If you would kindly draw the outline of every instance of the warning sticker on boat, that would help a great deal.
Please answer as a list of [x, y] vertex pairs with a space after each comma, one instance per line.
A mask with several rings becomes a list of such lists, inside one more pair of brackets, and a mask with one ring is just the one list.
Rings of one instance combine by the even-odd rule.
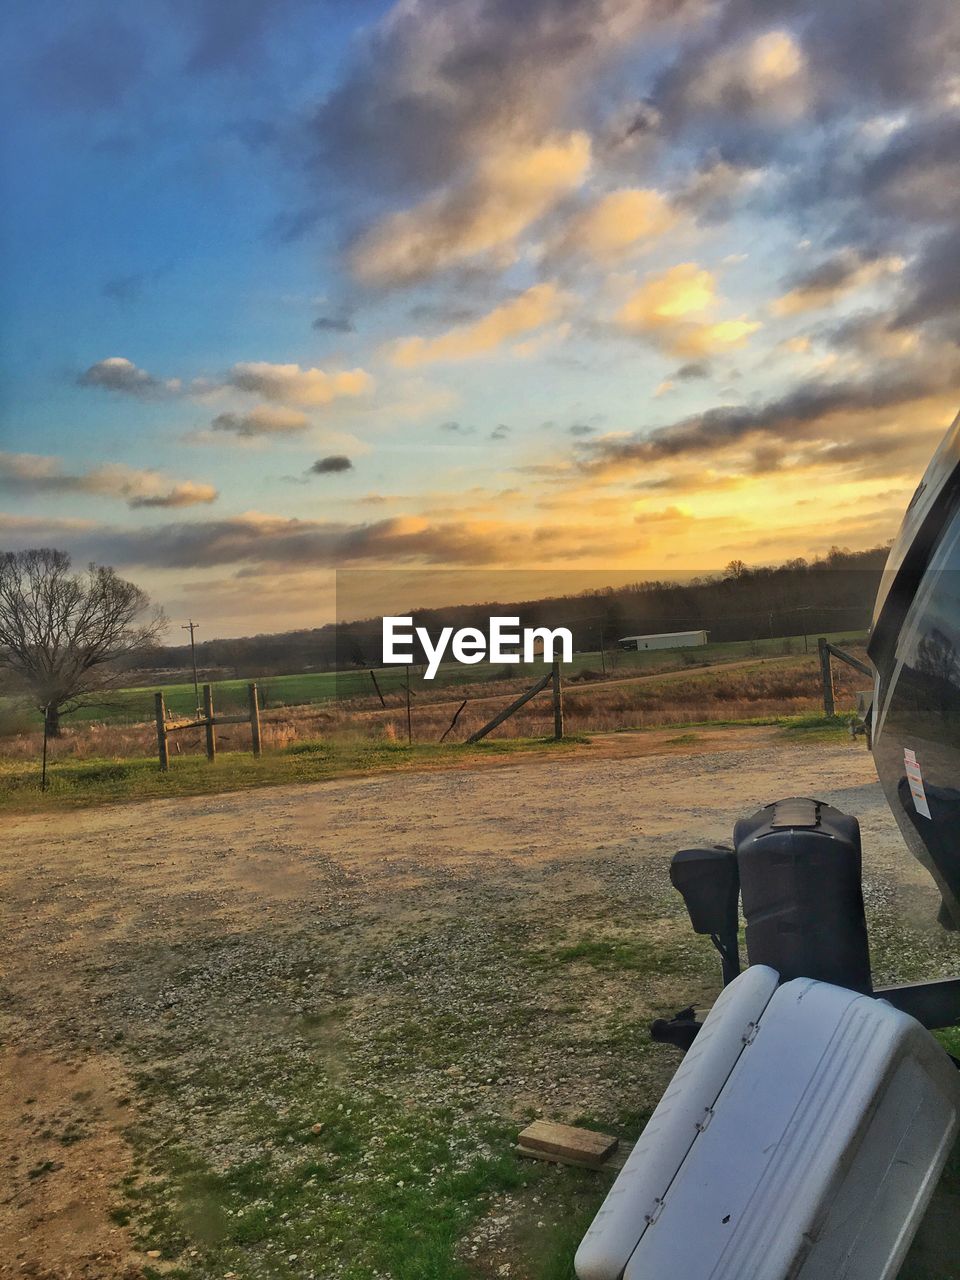
[[908, 748], [904, 748], [904, 757], [905, 771], [917, 814], [930, 820], [931, 814], [925, 793], [921, 769], [914, 752]]

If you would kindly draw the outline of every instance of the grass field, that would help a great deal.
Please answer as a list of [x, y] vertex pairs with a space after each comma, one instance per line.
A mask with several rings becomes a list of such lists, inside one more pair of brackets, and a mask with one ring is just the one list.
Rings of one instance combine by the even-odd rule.
[[[610, 679], [678, 670], [744, 658], [816, 652], [816, 637], [795, 636], [711, 644], [695, 648], [606, 654], [607, 675]], [[330, 703], [337, 699], [369, 699], [375, 695], [369, 673], [365, 671], [323, 672], [262, 677], [257, 680], [264, 708]], [[421, 703], [454, 687], [506, 681], [522, 686], [542, 675], [542, 665], [496, 666], [486, 663], [468, 668], [454, 662], [442, 666], [433, 682], [425, 682], [414, 668], [412, 684]], [[153, 720], [155, 686], [113, 690], [102, 701], [84, 706], [71, 715], [67, 723], [131, 724]], [[215, 707], [224, 712], [239, 710], [246, 705], [248, 679], [218, 681], [213, 686]], [[162, 686], [168, 715], [180, 717], [192, 714], [196, 704], [193, 683], [189, 682]], [[599, 652], [574, 654], [572, 663], [563, 665], [567, 680], [585, 673], [603, 674]], [[378, 668], [377, 679], [385, 695], [399, 695], [405, 680], [404, 667]], [[40, 717], [31, 712], [19, 715], [13, 723], [22, 728]], [[835, 643], [860, 640], [862, 635], [837, 633], [828, 637]]]
[[459, 767], [491, 756], [545, 749], [564, 751], [576, 745], [576, 739], [553, 740], [510, 738], [485, 741], [474, 745], [423, 743], [408, 744], [381, 738], [350, 738], [300, 741], [257, 759], [247, 752], [223, 752], [212, 764], [198, 754], [172, 760], [169, 772], [161, 772], [156, 761], [148, 757], [70, 758], [49, 768], [47, 789], [41, 793], [37, 762], [0, 760], [0, 812], [47, 811], [123, 801], [230, 792], [281, 784], [318, 782], [354, 774], [418, 768]]

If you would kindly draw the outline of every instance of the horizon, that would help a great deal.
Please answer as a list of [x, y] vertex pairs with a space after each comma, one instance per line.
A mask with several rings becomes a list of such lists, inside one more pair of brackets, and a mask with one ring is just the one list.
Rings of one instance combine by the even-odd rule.
[[43, 542], [118, 568], [179, 623], [194, 615], [224, 639], [320, 626], [336, 611], [334, 571], [662, 575], [823, 555], [833, 543], [864, 551], [892, 538], [929, 456], [960, 406], [956, 193], [960, 172], [959, 9], [946, 0], [877, 11], [876, 0], [788, 5], [683, 0], [666, 11], [643, 0], [424, 0], [172, 5], [35, 6], [15, 0], [2, 58], [5, 283], [0, 544], [11, 551]]
[[[492, 577], [500, 584], [496, 594], [483, 594], [493, 588], [481, 584], [468, 591], [462, 572], [427, 570], [416, 572], [372, 569], [337, 571], [338, 581], [346, 580], [351, 589], [337, 592], [337, 614], [311, 627], [282, 629], [231, 635], [219, 634], [198, 638], [197, 645], [225, 640], [255, 640], [356, 625], [379, 623], [384, 616], [413, 615], [475, 609], [502, 610], [557, 602], [566, 599], [577, 601], [608, 594], [615, 599], [637, 587], [664, 585], [681, 587], [715, 583], [731, 577], [731, 565], [711, 571], [675, 570], [642, 578], [621, 573], [619, 583], [611, 580], [614, 575], [597, 571], [573, 575], [566, 573], [543, 575], [531, 571], [513, 570], [491, 574], [472, 571], [482, 584], [490, 584]], [[794, 560], [757, 566], [739, 565], [743, 577], [789, 572], [799, 567]], [[806, 563], [808, 569], [826, 568], [838, 572], [868, 572], [855, 566], [831, 564], [829, 555]], [[857, 558], [886, 553], [889, 546], [881, 545], [854, 552], [842, 547], [832, 549], [840, 558]], [[412, 581], [421, 581], [430, 588], [429, 597], [417, 596], [417, 604], [411, 604], [406, 594]], [[159, 647], [174, 650], [189, 648], [189, 640], [179, 640], [161, 641]], [[359, 601], [380, 600], [380, 610], [346, 613], [346, 609], [367, 608]], [[455, 597], [444, 593], [443, 582], [456, 578], [460, 593]], [[571, 578], [582, 584], [586, 576], [601, 580], [572, 589], [571, 582], [561, 591], [564, 579]], [[547, 581], [555, 589], [533, 594], [533, 585]], [[530, 590], [511, 590], [510, 583], [526, 583]], [[178, 624], [171, 620], [168, 630], [175, 633]], [[195, 630], [203, 631], [203, 624], [194, 620]]]

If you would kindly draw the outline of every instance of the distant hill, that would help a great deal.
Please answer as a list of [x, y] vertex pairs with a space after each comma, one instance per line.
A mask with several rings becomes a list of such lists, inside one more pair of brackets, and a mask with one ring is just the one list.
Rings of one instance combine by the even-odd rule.
[[[588, 651], [614, 646], [622, 635], [705, 628], [713, 642], [866, 629], [888, 551], [884, 546], [861, 552], [836, 549], [820, 560], [795, 559], [775, 567], [752, 568], [734, 561], [723, 572], [681, 582], [639, 581], [629, 586], [588, 591], [573, 596], [419, 609], [412, 603], [407, 612], [432, 633], [442, 625], [484, 627], [490, 613], [519, 617], [521, 626], [568, 626], [573, 632], [575, 650]], [[257, 676], [380, 664], [380, 618], [367, 618], [340, 625], [231, 639], [208, 639], [197, 644], [198, 664], [208, 678]], [[190, 646], [158, 646], [141, 666], [153, 679], [179, 679], [190, 666]]]

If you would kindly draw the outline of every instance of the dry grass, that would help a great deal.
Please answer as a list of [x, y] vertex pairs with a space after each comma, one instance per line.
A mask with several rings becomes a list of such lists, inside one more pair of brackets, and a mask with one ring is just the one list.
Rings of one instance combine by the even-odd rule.
[[[761, 660], [746, 666], [698, 668], [654, 678], [601, 680], [586, 671], [566, 685], [564, 700], [566, 730], [572, 734], [805, 714], [821, 709], [821, 694], [816, 659], [803, 655]], [[404, 743], [407, 735], [405, 706], [401, 695], [389, 695], [385, 710], [373, 699], [355, 699], [336, 704], [276, 708], [262, 713], [263, 740], [266, 751], [277, 751], [306, 740], [352, 741], [376, 739]], [[437, 691], [435, 702], [417, 696], [411, 710], [414, 742], [436, 742], [446, 730], [461, 699], [469, 700], [447, 742], [463, 741], [519, 693], [517, 684], [504, 681]], [[154, 724], [121, 725], [89, 722], [72, 725], [66, 723], [63, 737], [49, 744], [50, 761], [124, 757], [154, 757], [157, 751]], [[498, 738], [542, 737], [553, 733], [553, 716], [550, 692], [545, 690], [493, 733]], [[37, 760], [41, 750], [41, 733], [22, 730], [0, 739], [0, 760]], [[852, 706], [855, 691], [865, 685], [865, 677], [839, 664], [835, 676], [839, 707]], [[203, 755], [203, 730], [187, 730], [170, 736], [171, 757]], [[250, 736], [246, 724], [217, 728], [218, 748], [224, 752], [249, 750]]]

